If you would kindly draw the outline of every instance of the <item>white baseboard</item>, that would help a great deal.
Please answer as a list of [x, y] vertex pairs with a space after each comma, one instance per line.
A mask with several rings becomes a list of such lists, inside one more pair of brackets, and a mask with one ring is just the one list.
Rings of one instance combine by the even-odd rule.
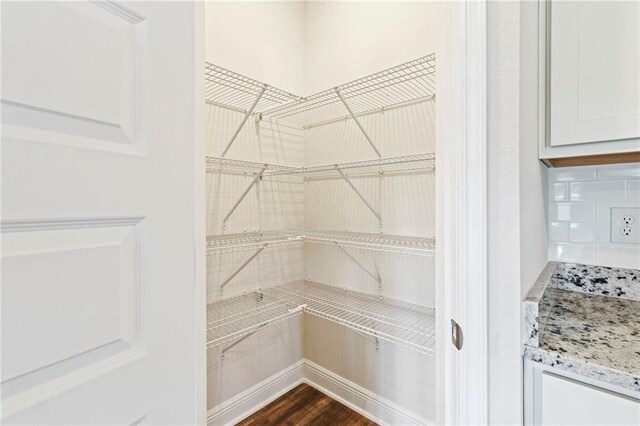
[[207, 424], [210, 426], [221, 426], [232, 425], [247, 417], [303, 382], [304, 360], [301, 360], [296, 363], [284, 369], [238, 395], [228, 400], [209, 410], [207, 414]]
[[252, 414], [303, 382], [310, 385], [366, 417], [382, 425], [429, 425], [434, 424], [422, 417], [332, 372], [309, 360], [303, 359], [236, 396], [215, 407], [208, 411], [207, 422], [209, 426], [221, 426], [232, 425]]
[[304, 381], [314, 387], [357, 412], [381, 425], [432, 425], [430, 421], [378, 395], [373, 392], [358, 385], [309, 360], [304, 360]]

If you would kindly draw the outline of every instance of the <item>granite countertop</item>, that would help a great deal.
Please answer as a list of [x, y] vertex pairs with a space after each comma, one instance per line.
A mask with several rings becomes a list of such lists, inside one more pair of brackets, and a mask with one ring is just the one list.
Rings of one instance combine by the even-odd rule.
[[640, 301], [635, 299], [638, 295], [640, 271], [636, 270], [596, 267], [551, 262], [529, 293], [523, 304], [523, 321], [525, 341], [524, 354], [526, 358], [640, 393]]

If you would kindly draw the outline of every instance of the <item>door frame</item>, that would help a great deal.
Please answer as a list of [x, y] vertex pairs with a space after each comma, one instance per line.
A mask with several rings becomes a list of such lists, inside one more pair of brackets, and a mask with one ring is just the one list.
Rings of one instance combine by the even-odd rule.
[[204, 69], [205, 55], [205, 9], [203, 1], [194, 1], [194, 14], [195, 18], [194, 27], [195, 49], [194, 60], [196, 65], [194, 119], [194, 215], [194, 274], [195, 296], [194, 304], [195, 350], [195, 394], [194, 408], [196, 425], [207, 426], [207, 386], [206, 311], [207, 292], [206, 279], [206, 167], [205, 158], [206, 154], [205, 109]]
[[[488, 355], [487, 216], [487, 110], [486, 87], [487, 54], [486, 35], [486, 1], [465, 0], [460, 2], [446, 2], [443, 6], [443, 24], [438, 55], [437, 148], [437, 223], [437, 269], [436, 312], [438, 324], [437, 351], [437, 424], [488, 424]], [[463, 346], [459, 352], [451, 342], [451, 318], [463, 328]]]
[[[436, 227], [437, 250], [436, 287], [437, 320], [436, 399], [438, 424], [488, 424], [488, 364], [487, 207], [487, 150], [486, 77], [487, 59], [486, 36], [486, 0], [447, 2], [442, 4], [443, 22], [438, 58], [437, 147], [437, 216], [448, 220], [438, 219]], [[196, 166], [194, 180], [196, 210], [195, 235], [203, 236], [201, 241], [196, 238], [194, 248], [196, 255], [195, 273], [196, 297], [194, 309], [195, 335], [201, 337], [196, 363], [196, 416], [198, 424], [205, 425], [207, 408], [206, 389], [206, 298], [205, 211], [206, 201], [204, 156], [205, 144], [203, 127], [204, 105], [197, 103], [195, 110], [196, 140], [195, 155]], [[200, 64], [204, 64], [204, 2], [196, 2], [195, 37], [199, 46], [195, 60]], [[457, 351], [450, 341], [450, 319], [455, 319], [464, 331], [464, 343], [461, 351]], [[197, 79], [196, 93], [204, 93], [201, 73]]]

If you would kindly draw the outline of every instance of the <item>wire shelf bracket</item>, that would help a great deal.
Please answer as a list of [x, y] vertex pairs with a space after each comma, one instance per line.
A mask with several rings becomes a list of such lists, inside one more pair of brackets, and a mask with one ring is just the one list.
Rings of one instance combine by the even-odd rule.
[[265, 164], [254, 178], [250, 184], [239, 198], [234, 205], [223, 219], [223, 228], [225, 227], [228, 220], [238, 207], [256, 183], [262, 178], [263, 174], [267, 168]]
[[221, 358], [223, 359], [225, 358], [225, 354], [226, 352], [234, 347], [254, 334], [269, 324], [268, 320], [267, 322], [262, 323], [254, 330], [250, 332], [242, 337], [239, 338], [232, 343], [225, 347], [221, 350]]
[[220, 286], [220, 293], [222, 293], [225, 286], [236, 276], [249, 264], [268, 246], [266, 245], [256, 250], [248, 259], [226, 278]]
[[383, 158], [380, 152], [368, 134], [360, 121], [347, 102], [343, 96], [339, 88], [335, 87], [335, 91], [340, 100], [343, 104], [356, 124], [359, 128], [368, 142], [376, 153], [379, 158]]
[[[224, 359], [227, 352], [234, 347], [243, 341], [247, 339], [270, 324], [278, 322], [281, 320], [286, 319], [297, 313], [302, 313], [306, 305], [302, 305], [295, 308], [291, 309], [286, 313], [272, 319], [264, 322], [260, 324], [254, 329], [243, 336], [239, 338], [232, 343], [221, 349], [221, 358]], [[378, 348], [376, 345], [376, 351]]]
[[378, 288], [381, 292], [382, 288], [382, 279], [378, 275], [373, 273], [367, 268], [350, 253], [343, 248], [340, 244], [336, 244], [336, 247], [349, 258], [366, 273], [378, 283]]
[[369, 202], [366, 198], [359, 190], [351, 180], [340, 168], [336, 168], [336, 169], [349, 185], [367, 207], [376, 217], [382, 226], [382, 219], [380, 214]]
[[240, 124], [232, 136], [230, 140], [227, 144], [221, 155], [222, 159], [229, 150], [239, 134], [248, 119], [253, 113], [255, 109], [266, 90], [268, 86], [264, 84], [250, 108], [245, 114]]

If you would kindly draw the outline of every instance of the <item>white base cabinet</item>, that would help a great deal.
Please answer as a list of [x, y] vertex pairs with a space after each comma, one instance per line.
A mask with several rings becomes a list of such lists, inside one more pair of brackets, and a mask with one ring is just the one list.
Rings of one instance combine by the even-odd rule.
[[534, 362], [525, 359], [524, 369], [525, 401], [525, 425], [628, 425], [640, 426], [640, 395], [610, 385], [585, 378]]

